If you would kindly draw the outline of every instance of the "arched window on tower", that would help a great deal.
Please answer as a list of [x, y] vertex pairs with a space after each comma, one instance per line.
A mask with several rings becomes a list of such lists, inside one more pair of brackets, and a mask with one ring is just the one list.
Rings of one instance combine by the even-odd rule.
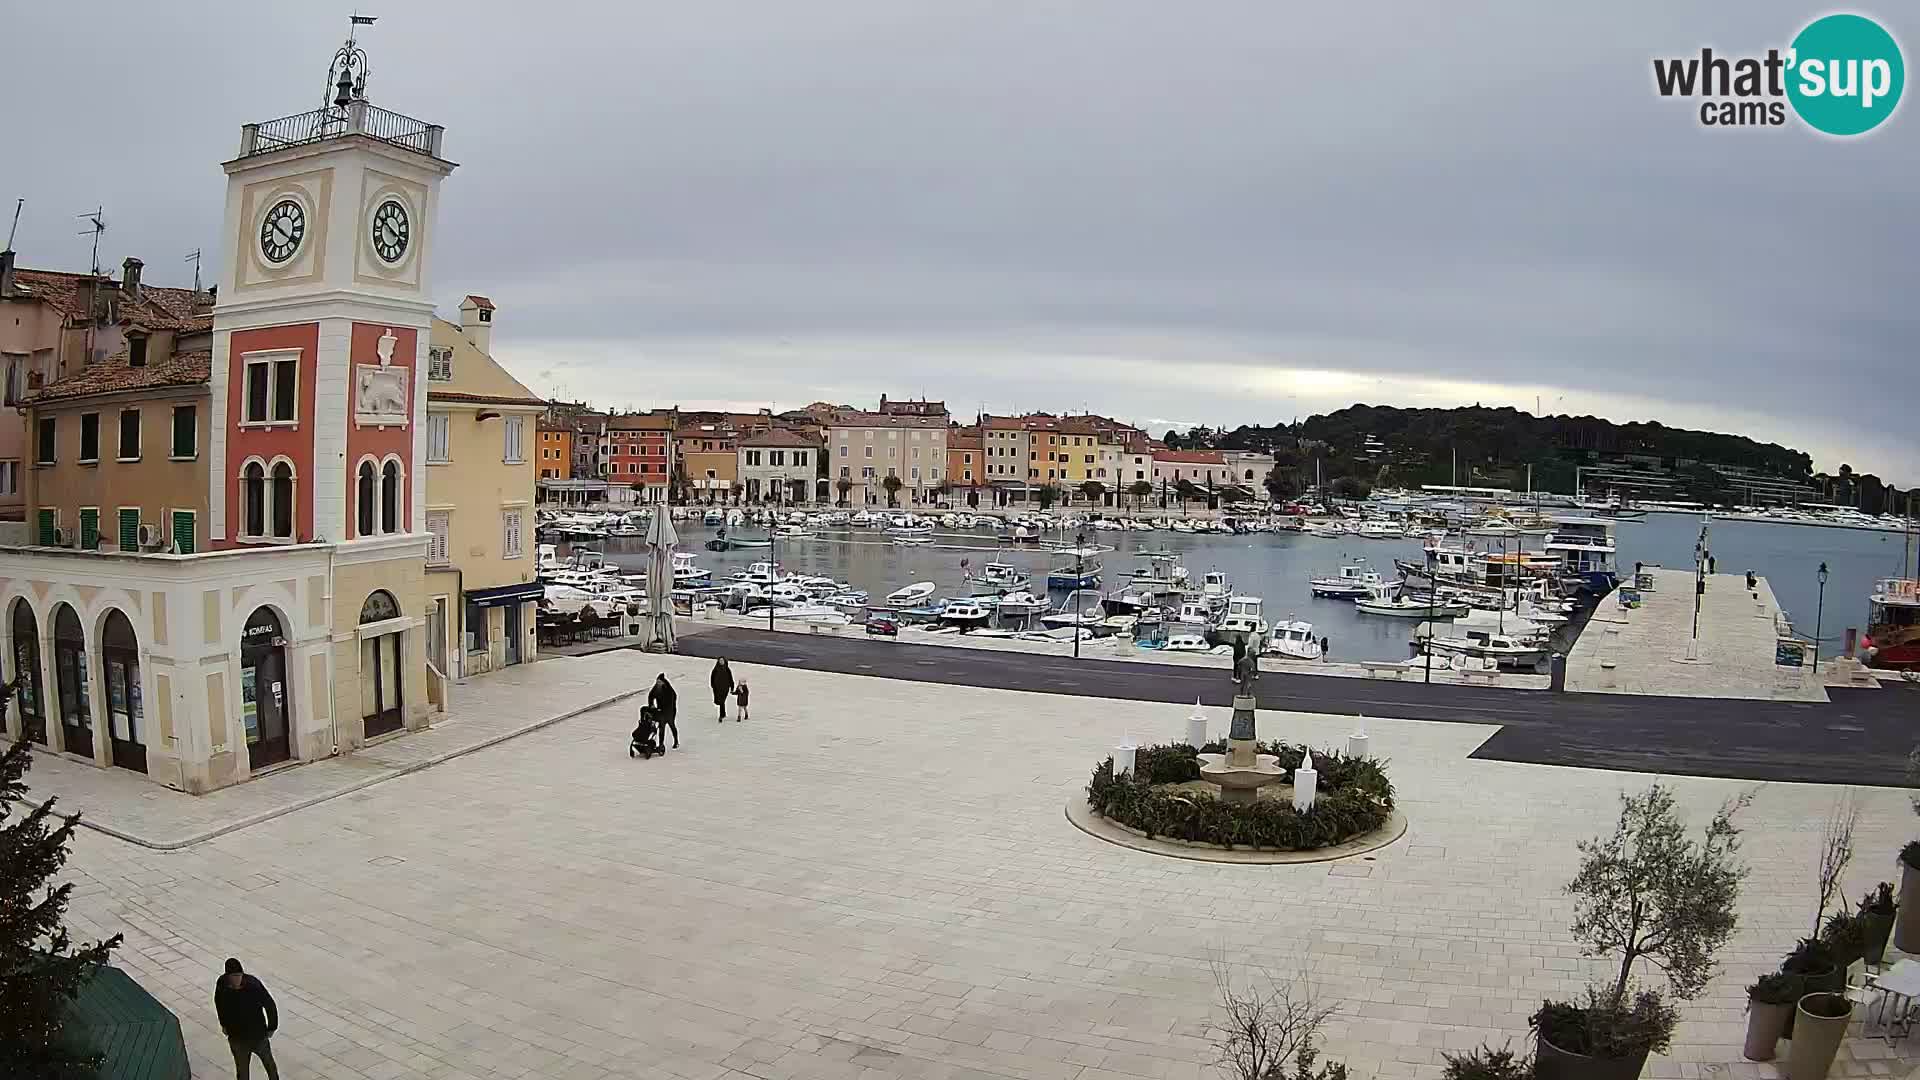
[[375, 533], [376, 471], [374, 464], [370, 461], [361, 462], [358, 472], [356, 499], [357, 508], [356, 521], [357, 526], [356, 535], [364, 537]]
[[271, 474], [272, 535], [276, 538], [291, 540], [294, 536], [294, 473], [290, 463], [284, 461], [274, 464]]
[[243, 534], [249, 537], [260, 537], [266, 535], [266, 474], [264, 466], [259, 461], [251, 461], [244, 466], [241, 477], [242, 496], [244, 509]]
[[381, 531], [390, 534], [402, 531], [400, 527], [401, 479], [400, 465], [397, 460], [389, 460], [384, 467], [381, 486]]

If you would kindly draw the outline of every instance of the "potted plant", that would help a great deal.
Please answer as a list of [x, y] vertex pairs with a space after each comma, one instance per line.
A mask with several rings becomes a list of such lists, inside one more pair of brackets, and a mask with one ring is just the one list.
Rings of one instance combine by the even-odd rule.
[[1901, 881], [1899, 889], [1899, 900], [1893, 937], [1894, 947], [1901, 951], [1920, 951], [1920, 839], [1906, 844], [1900, 852]]
[[1857, 910], [1867, 927], [1867, 947], [1863, 957], [1869, 965], [1878, 967], [1884, 964], [1884, 955], [1897, 909], [1893, 897], [1894, 886], [1889, 882], [1880, 882], [1874, 890], [1864, 895]]
[[1843, 992], [1822, 991], [1803, 995], [1797, 1006], [1797, 1033], [1790, 1043], [1787, 1072], [1789, 1080], [1825, 1080], [1850, 1021], [1853, 1005]]
[[1866, 956], [1869, 944], [1869, 926], [1862, 915], [1842, 910], [1829, 916], [1821, 932], [1821, 940], [1833, 951], [1836, 962], [1843, 970]]
[[1748, 1025], [1743, 1054], [1748, 1060], [1765, 1061], [1774, 1059], [1778, 1041], [1783, 1035], [1798, 998], [1801, 984], [1799, 978], [1779, 972], [1762, 977], [1748, 987]]
[[[1845, 968], [1832, 948], [1825, 942], [1816, 938], [1803, 938], [1782, 964], [1781, 971], [1799, 982], [1795, 990], [1795, 998], [1814, 992], [1839, 992], [1845, 990]], [[1798, 1012], [1789, 1013], [1783, 1037], [1792, 1037]]]
[[1644, 958], [1665, 974], [1674, 1000], [1691, 1000], [1702, 992], [1715, 970], [1714, 956], [1736, 927], [1735, 907], [1745, 868], [1737, 861], [1738, 832], [1731, 819], [1749, 800], [1745, 795], [1723, 804], [1697, 841], [1688, 837], [1669, 789], [1657, 784], [1640, 794], [1621, 796], [1621, 810], [1613, 834], [1578, 844], [1582, 857], [1578, 871], [1565, 890], [1576, 898], [1572, 930], [1586, 955], [1617, 958], [1619, 969], [1608, 985], [1591, 988], [1580, 1002], [1546, 1001], [1529, 1021], [1537, 1040], [1536, 1073], [1540, 1080], [1634, 1080], [1650, 1052], [1666, 1048], [1678, 1015], [1659, 992], [1632, 988], [1634, 964]]
[[1532, 1080], [1534, 1073], [1532, 1062], [1504, 1047], [1497, 1050], [1484, 1045], [1479, 1049], [1458, 1055], [1443, 1053], [1444, 1064], [1443, 1080]]

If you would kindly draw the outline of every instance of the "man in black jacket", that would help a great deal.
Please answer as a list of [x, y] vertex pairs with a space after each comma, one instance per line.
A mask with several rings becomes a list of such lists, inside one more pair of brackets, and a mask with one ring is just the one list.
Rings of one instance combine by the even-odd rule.
[[278, 1026], [277, 1008], [273, 999], [259, 979], [244, 972], [238, 958], [228, 958], [225, 963], [225, 972], [216, 985], [214, 1001], [219, 1021], [228, 1038], [238, 1080], [248, 1080], [250, 1073], [250, 1058], [256, 1055], [260, 1058], [270, 1080], [278, 1080], [277, 1066], [271, 1052], [269, 1038]]

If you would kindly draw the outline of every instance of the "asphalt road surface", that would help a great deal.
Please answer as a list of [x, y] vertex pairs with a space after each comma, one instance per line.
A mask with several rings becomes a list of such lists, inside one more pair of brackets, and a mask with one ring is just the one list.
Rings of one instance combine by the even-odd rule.
[[[1916, 786], [1907, 776], [1906, 759], [1920, 737], [1920, 689], [1896, 685], [1879, 689], [1830, 689], [1831, 704], [1550, 692], [1265, 672], [1257, 683], [1261, 708], [1496, 725], [1502, 728], [1476, 750], [1474, 757], [1552, 765], [1774, 781]], [[1111, 661], [726, 628], [681, 637], [677, 648], [682, 654], [874, 677], [1130, 700], [1229, 705], [1233, 689], [1227, 670]]]

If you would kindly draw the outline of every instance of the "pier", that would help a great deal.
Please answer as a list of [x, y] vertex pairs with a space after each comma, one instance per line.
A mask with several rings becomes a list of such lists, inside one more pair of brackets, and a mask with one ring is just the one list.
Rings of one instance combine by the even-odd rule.
[[[1827, 703], [1830, 697], [1811, 666], [1783, 666], [1776, 663], [1778, 639], [1788, 630], [1784, 616], [1765, 577], [1757, 579], [1755, 590], [1747, 590], [1744, 573], [1708, 574], [1699, 610], [1697, 641], [1694, 636], [1694, 575], [1692, 571], [1648, 567], [1652, 589], [1635, 590], [1630, 579], [1603, 599], [1566, 659], [1566, 690], [1575, 692]], [[1638, 591], [1639, 607], [1622, 607], [1620, 597]]]

